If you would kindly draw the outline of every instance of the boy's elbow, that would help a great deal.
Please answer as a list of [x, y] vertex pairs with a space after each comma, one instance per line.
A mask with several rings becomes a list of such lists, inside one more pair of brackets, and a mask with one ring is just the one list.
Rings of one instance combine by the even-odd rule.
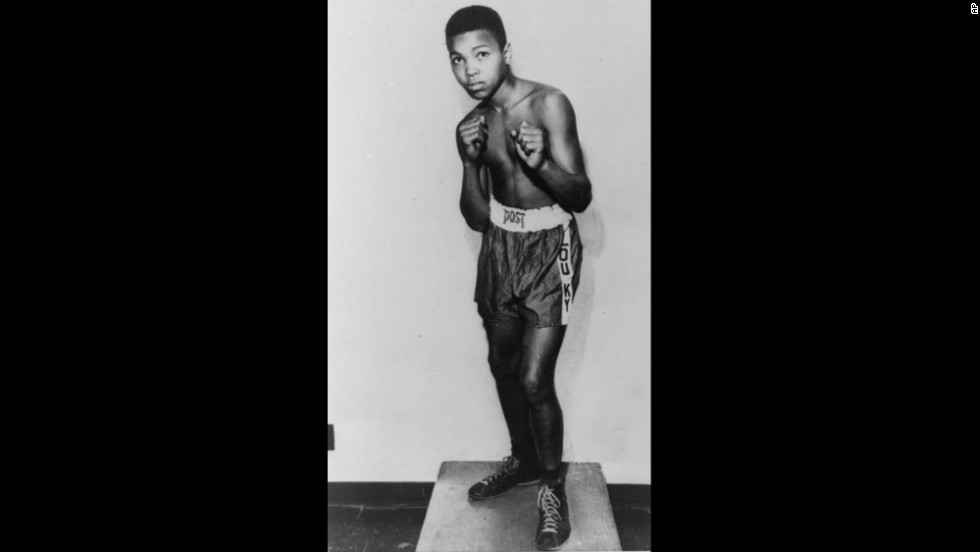
[[468, 227], [473, 230], [482, 233], [486, 231], [489, 222], [488, 217], [484, 217], [470, 213], [465, 208], [460, 210]]
[[572, 210], [577, 213], [580, 213], [585, 211], [591, 203], [592, 199], [592, 195], [591, 184], [588, 182], [580, 194], [578, 201], [572, 206]]
[[488, 225], [488, 221], [478, 221], [467, 218], [466, 221], [469, 228], [477, 232], [481, 233], [485, 233], [487, 229]]

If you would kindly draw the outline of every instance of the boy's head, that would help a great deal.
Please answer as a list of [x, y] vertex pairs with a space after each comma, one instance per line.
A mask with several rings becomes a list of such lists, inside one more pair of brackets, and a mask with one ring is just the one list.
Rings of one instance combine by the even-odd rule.
[[481, 6], [472, 6], [458, 10], [449, 20], [446, 27], [446, 43], [454, 75], [470, 96], [476, 99], [482, 99], [493, 95], [509, 73], [511, 52], [500, 17], [494, 10]]
[[501, 18], [493, 9], [483, 6], [474, 5], [459, 10], [452, 15], [447, 23], [445, 31], [447, 48], [451, 48], [451, 40], [456, 36], [470, 31], [483, 30], [489, 32], [497, 42], [500, 50], [503, 51], [507, 44], [507, 38]]

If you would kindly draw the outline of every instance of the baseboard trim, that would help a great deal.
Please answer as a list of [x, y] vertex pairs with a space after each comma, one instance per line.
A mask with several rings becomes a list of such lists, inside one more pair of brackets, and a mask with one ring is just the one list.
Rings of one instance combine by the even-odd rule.
[[[334, 507], [377, 508], [427, 508], [434, 486], [434, 482], [327, 482], [327, 506]], [[611, 506], [615, 509], [651, 509], [651, 486], [640, 484], [607, 484]]]

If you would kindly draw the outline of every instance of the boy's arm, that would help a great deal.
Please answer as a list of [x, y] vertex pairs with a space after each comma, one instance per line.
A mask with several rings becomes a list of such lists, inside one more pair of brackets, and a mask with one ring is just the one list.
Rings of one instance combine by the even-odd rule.
[[460, 200], [460, 208], [469, 228], [479, 232], [485, 232], [489, 224], [489, 199], [486, 167], [473, 163], [464, 163], [464, 170], [462, 190]]
[[476, 231], [485, 232], [489, 224], [489, 198], [487, 176], [487, 170], [480, 161], [481, 153], [486, 150], [487, 134], [486, 117], [480, 116], [474, 118], [466, 119], [457, 126], [457, 145], [464, 170], [460, 203], [460, 209], [469, 227]]
[[575, 115], [570, 102], [565, 95], [560, 93], [549, 93], [543, 100], [540, 115], [545, 132], [524, 123], [514, 140], [522, 141], [527, 136], [525, 142], [530, 152], [527, 156], [521, 147], [517, 148], [519, 156], [535, 171], [561, 205], [575, 212], [583, 212], [592, 200], [591, 183], [585, 172], [583, 158], [577, 134]]

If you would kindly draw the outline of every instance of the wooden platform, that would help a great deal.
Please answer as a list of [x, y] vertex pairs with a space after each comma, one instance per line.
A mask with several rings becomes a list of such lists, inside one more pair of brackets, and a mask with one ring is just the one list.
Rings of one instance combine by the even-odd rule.
[[[471, 502], [466, 495], [470, 486], [501, 468], [503, 462], [444, 462], [441, 466], [418, 542], [417, 552], [488, 552], [537, 551], [534, 542], [538, 520], [537, 485], [512, 488], [498, 498], [485, 501]], [[606, 482], [598, 463], [571, 463], [563, 466], [572, 532], [562, 551], [622, 551], [606, 487]]]

